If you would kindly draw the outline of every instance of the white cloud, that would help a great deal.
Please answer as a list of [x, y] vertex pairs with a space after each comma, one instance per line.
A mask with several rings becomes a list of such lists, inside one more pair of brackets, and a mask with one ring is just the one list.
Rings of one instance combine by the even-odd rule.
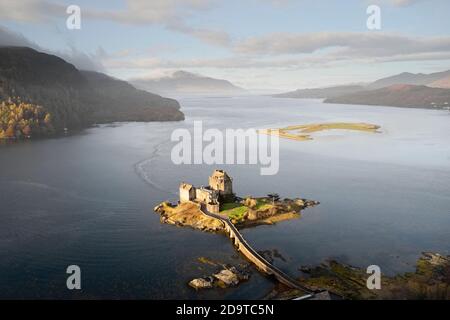
[[126, 0], [126, 4], [125, 9], [119, 10], [103, 10], [85, 9], [89, 16], [103, 19], [114, 20], [118, 22], [132, 24], [169, 24], [176, 23], [183, 19], [183, 17], [189, 16], [199, 11], [209, 10], [212, 6], [213, 2], [208, 0], [132, 0]]
[[213, 30], [191, 26], [185, 21], [194, 14], [207, 11], [214, 7], [217, 1], [205, 0], [126, 0], [126, 9], [122, 10], [101, 11], [90, 9], [84, 10], [85, 16], [96, 19], [110, 20], [125, 24], [140, 25], [154, 24], [161, 25], [171, 30], [192, 36], [210, 44], [219, 45], [228, 45], [230, 41], [229, 35], [223, 31]]
[[173, 70], [180, 69], [253, 70], [257, 69], [264, 70], [293, 70], [317, 68], [327, 68], [351, 64], [366, 64], [407, 61], [437, 61], [450, 60], [450, 36], [436, 37], [412, 37], [395, 34], [371, 33], [326, 32], [324, 33], [294, 34], [280, 34], [251, 38], [238, 43], [232, 55], [222, 58], [199, 57], [191, 59], [169, 59], [143, 56], [124, 59], [112, 57], [103, 61], [106, 68], [110, 70], [127, 70], [132, 74], [159, 69]]
[[354, 32], [320, 32], [316, 33], [283, 33], [271, 34], [259, 37], [254, 37], [246, 39], [238, 43], [235, 49], [237, 53], [253, 55], [273, 55], [271, 56], [313, 53], [323, 50], [331, 51], [335, 56], [359, 58], [370, 57], [384, 57], [403, 54], [439, 52], [450, 52], [450, 36], [434, 37], [412, 37], [403, 35], [388, 33]]
[[0, 3], [0, 20], [10, 20], [18, 22], [29, 22], [38, 23], [46, 21], [48, 17], [60, 14], [61, 16], [65, 15], [66, 6], [43, 0], [2, 0]]
[[[229, 35], [224, 31], [201, 28], [189, 25], [186, 20], [198, 13], [206, 12], [216, 5], [217, 0], [125, 0], [125, 8], [121, 9], [104, 9], [100, 10], [85, 6], [81, 7], [82, 11], [82, 18], [113, 21], [117, 23], [133, 25], [160, 25], [170, 30], [189, 35], [210, 44], [219, 45], [228, 45], [230, 41]], [[24, 22], [38, 23], [48, 21], [49, 18], [62, 17], [67, 17], [66, 10], [67, 6], [48, 0], [2, 0], [0, 3], [0, 19]]]

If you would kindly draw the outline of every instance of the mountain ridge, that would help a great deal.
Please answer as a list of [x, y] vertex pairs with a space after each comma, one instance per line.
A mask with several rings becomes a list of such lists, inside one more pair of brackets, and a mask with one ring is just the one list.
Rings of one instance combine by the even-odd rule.
[[314, 88], [298, 89], [294, 91], [278, 94], [273, 95], [274, 97], [287, 98], [315, 99], [324, 99], [330, 97], [338, 96], [343, 94], [360, 91], [364, 91], [364, 86], [358, 85], [343, 85], [341, 86], [333, 86], [321, 88]]
[[450, 76], [450, 70], [445, 71], [427, 74], [423, 73], [419, 73], [415, 74], [416, 73], [405, 72], [391, 76], [379, 79], [375, 81], [368, 85], [368, 88], [377, 89], [390, 86], [391, 85], [399, 84], [422, 85], [428, 85], [439, 80]]
[[117, 121], [162, 121], [183, 120], [184, 116], [177, 101], [134, 88], [131, 84], [98, 72], [78, 70], [73, 65], [54, 55], [40, 52], [28, 47], [12, 47], [0, 47], [0, 101], [6, 101], [12, 99], [34, 104], [44, 107], [52, 116], [55, 128], [58, 132], [65, 128], [81, 128], [89, 126], [95, 123], [105, 123]]
[[169, 95], [180, 95], [184, 94], [201, 95], [205, 94], [222, 95], [242, 94], [246, 92], [244, 89], [237, 86], [227, 80], [213, 78], [180, 70], [173, 73], [172, 75], [158, 78], [136, 78], [129, 81], [138, 88], [139, 88], [160, 94]]
[[327, 99], [323, 102], [327, 103], [344, 104], [369, 105], [389, 106], [400, 107], [416, 108], [439, 109], [449, 108], [450, 98], [450, 89], [434, 88], [422, 85], [396, 84], [387, 87], [371, 90], [367, 90]]
[[428, 74], [420, 73], [417, 74], [406, 72], [379, 79], [365, 86], [357, 85], [347, 85], [310, 89], [299, 89], [295, 91], [274, 95], [274, 97], [289, 98], [318, 98], [325, 99], [324, 103], [380, 105], [403, 107], [444, 108], [448, 107], [450, 88], [450, 70]]

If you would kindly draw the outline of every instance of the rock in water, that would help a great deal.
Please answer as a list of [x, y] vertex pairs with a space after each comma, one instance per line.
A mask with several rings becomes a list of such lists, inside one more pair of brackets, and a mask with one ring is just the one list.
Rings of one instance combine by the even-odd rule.
[[227, 287], [230, 286], [234, 286], [238, 284], [239, 282], [239, 280], [238, 275], [230, 270], [226, 269], [222, 269], [219, 273], [213, 275], [215, 278], [224, 283]]
[[208, 278], [199, 278], [191, 280], [189, 283], [190, 286], [196, 289], [200, 289], [211, 288], [213, 287], [213, 278], [212, 280], [209, 276]]

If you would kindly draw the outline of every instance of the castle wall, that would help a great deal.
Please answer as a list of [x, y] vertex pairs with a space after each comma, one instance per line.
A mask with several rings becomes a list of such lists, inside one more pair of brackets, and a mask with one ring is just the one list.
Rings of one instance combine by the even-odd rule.
[[207, 205], [211, 205], [211, 209], [210, 212], [219, 213], [219, 201], [233, 201], [232, 184], [232, 180], [225, 172], [220, 170], [216, 170], [209, 178], [209, 187], [203, 188], [196, 188], [190, 184], [186, 183], [181, 183], [179, 192], [180, 196], [180, 202], [184, 202], [193, 201], [201, 202]]
[[204, 189], [196, 189], [196, 194], [195, 196], [196, 200], [206, 203], [212, 202], [211, 201], [211, 195], [209, 191]]

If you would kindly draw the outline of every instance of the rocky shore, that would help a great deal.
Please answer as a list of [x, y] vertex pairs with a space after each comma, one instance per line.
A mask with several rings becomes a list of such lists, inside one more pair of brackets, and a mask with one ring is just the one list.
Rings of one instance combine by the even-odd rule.
[[[335, 297], [340, 297], [346, 299], [384, 299], [388, 300], [397, 299], [406, 299], [419, 300], [427, 299], [450, 300], [450, 256], [445, 256], [438, 253], [424, 252], [417, 261], [415, 272], [406, 273], [393, 277], [381, 276], [381, 289], [368, 289], [366, 283], [368, 276], [365, 269], [358, 268], [332, 260], [329, 260], [317, 266], [303, 266], [298, 269], [304, 274], [299, 282], [313, 290], [321, 290], [325, 289], [334, 294]], [[290, 299], [298, 297], [299, 293], [295, 290], [288, 289], [282, 286], [277, 286], [270, 294], [265, 297], [268, 299]]]
[[[295, 199], [272, 199], [268, 197], [255, 198], [247, 197], [245, 199], [231, 203], [226, 203], [220, 213], [221, 215], [226, 216], [230, 219], [232, 223], [241, 228], [265, 224], [272, 224], [282, 221], [300, 217], [301, 210], [317, 205], [319, 202], [311, 200], [297, 198]], [[175, 205], [168, 202], [163, 202], [154, 208], [154, 211], [160, 215], [160, 222], [180, 226], [186, 226], [203, 231], [210, 232], [215, 232], [222, 231], [224, 227], [221, 221], [210, 217], [203, 214], [198, 204], [191, 202], [186, 202]]]
[[160, 222], [180, 226], [186, 226], [206, 232], [215, 232], [222, 231], [224, 227], [221, 221], [207, 216], [203, 214], [199, 207], [195, 204], [190, 202], [182, 203], [177, 205], [173, 205], [167, 201], [155, 206], [154, 211], [160, 215]]
[[298, 198], [292, 199], [287, 198], [282, 200], [273, 201], [269, 198], [265, 197], [263, 198], [247, 198], [240, 203], [248, 210], [243, 214], [242, 219], [232, 219], [232, 222], [241, 228], [260, 225], [274, 224], [283, 221], [298, 218], [301, 216], [301, 211], [307, 208], [315, 206], [320, 203], [317, 201]]

